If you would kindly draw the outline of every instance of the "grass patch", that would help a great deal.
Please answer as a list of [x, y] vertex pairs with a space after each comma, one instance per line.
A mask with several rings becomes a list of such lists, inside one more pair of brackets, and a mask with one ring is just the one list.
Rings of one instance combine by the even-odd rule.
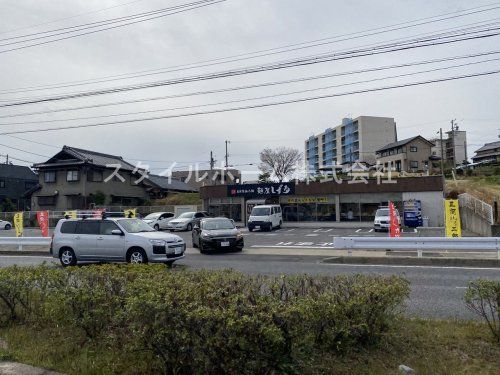
[[199, 193], [175, 193], [169, 195], [163, 199], [153, 200], [150, 204], [154, 206], [157, 205], [202, 205], [202, 200]]
[[[400, 319], [382, 338], [377, 347], [360, 348], [343, 355], [322, 352], [315, 352], [308, 361], [302, 361], [294, 371], [305, 374], [397, 374], [397, 369], [400, 364], [405, 364], [415, 369], [418, 374], [497, 374], [500, 367], [500, 345], [494, 343], [485, 324], [475, 322], [423, 320], [417, 319]], [[86, 374], [90, 373], [111, 374], [158, 373], [161, 367], [157, 358], [145, 352], [129, 353], [119, 347], [110, 347], [103, 345], [98, 341], [87, 340], [84, 335], [63, 329], [35, 331], [31, 328], [24, 326], [13, 326], [0, 331], [0, 337], [5, 338], [9, 345], [9, 351], [0, 351], [0, 359], [11, 360], [55, 370], [70, 374]]]
[[453, 193], [456, 194], [468, 193], [492, 205], [495, 196], [498, 200], [500, 197], [500, 174], [495, 176], [462, 178], [452, 181], [454, 180], [447, 180], [445, 188], [447, 194]]

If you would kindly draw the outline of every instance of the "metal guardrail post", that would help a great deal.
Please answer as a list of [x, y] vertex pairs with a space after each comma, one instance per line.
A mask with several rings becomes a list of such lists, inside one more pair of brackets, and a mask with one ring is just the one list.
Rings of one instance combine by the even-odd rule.
[[422, 249], [418, 249], [417, 252], [417, 256], [418, 258], [422, 258], [423, 254], [423, 253]]

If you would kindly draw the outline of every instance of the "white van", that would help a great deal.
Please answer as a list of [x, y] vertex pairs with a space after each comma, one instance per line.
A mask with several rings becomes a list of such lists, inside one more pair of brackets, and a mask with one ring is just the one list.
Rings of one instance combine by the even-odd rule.
[[271, 230], [274, 228], [280, 228], [282, 224], [282, 211], [280, 205], [258, 205], [253, 207], [252, 211], [248, 220], [248, 229], [251, 233], [254, 229], [267, 230]]

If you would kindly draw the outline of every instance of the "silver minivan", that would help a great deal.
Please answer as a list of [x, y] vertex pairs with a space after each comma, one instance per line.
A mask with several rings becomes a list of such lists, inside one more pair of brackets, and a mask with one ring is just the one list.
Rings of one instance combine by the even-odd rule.
[[50, 248], [51, 255], [55, 258], [59, 258], [63, 266], [72, 266], [80, 262], [99, 262], [162, 263], [169, 265], [184, 257], [186, 245], [182, 238], [174, 234], [158, 232], [142, 220], [133, 218], [107, 218], [105, 219], [63, 219], [58, 222], [54, 231]]

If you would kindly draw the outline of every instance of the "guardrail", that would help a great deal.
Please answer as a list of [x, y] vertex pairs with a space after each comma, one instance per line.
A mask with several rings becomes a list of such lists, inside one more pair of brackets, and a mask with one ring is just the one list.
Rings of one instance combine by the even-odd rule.
[[0, 237], [0, 245], [12, 245], [17, 246], [21, 252], [24, 246], [49, 246], [51, 242], [51, 238], [47, 237]]
[[336, 249], [345, 249], [349, 251], [347, 255], [352, 255], [351, 250], [361, 249], [386, 250], [417, 250], [418, 257], [421, 258], [423, 250], [436, 250], [461, 251], [465, 250], [474, 251], [496, 251], [499, 260], [500, 258], [500, 237], [464, 237], [458, 238], [436, 237], [401, 237], [397, 238], [385, 237], [333, 237], [333, 247]]

